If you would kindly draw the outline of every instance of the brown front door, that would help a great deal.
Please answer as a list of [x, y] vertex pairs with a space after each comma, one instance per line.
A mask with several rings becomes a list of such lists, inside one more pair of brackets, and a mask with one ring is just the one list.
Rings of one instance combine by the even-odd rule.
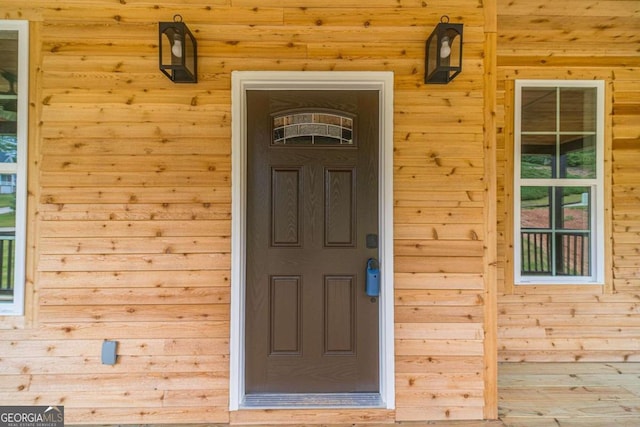
[[374, 393], [379, 391], [379, 344], [378, 300], [365, 294], [365, 275], [367, 260], [378, 256], [378, 153], [379, 115], [377, 91], [281, 91], [247, 90], [247, 230], [245, 344], [245, 391], [247, 395], [269, 393]]

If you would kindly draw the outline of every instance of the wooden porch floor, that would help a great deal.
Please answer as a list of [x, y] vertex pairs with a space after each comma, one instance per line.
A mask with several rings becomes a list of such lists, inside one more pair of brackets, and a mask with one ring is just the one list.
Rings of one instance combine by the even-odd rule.
[[505, 363], [499, 365], [499, 415], [502, 425], [510, 427], [615, 427], [640, 427], [640, 363]]

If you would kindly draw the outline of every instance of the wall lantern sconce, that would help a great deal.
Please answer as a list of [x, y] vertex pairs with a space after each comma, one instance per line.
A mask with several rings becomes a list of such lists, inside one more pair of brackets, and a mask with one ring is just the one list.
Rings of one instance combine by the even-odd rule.
[[182, 15], [176, 14], [173, 22], [159, 22], [159, 68], [167, 77], [175, 83], [197, 83], [197, 43], [195, 38], [186, 25], [182, 21]]
[[461, 72], [462, 66], [463, 24], [455, 24], [449, 23], [449, 17], [444, 14], [434, 30], [426, 41], [425, 64], [425, 83], [430, 84], [446, 84], [452, 80]]

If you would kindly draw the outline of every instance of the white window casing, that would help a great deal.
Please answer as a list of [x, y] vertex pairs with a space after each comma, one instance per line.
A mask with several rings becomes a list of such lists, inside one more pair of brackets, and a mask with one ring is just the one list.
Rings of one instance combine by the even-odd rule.
[[[514, 281], [516, 285], [574, 285], [583, 284], [604, 285], [604, 205], [604, 94], [605, 86], [604, 81], [592, 80], [515, 80], [514, 154], [514, 231]], [[579, 235], [581, 231], [565, 229], [555, 226], [556, 216], [560, 215], [564, 217], [567, 204], [553, 195], [567, 189], [574, 188], [574, 193], [582, 188], [587, 189], [582, 195], [582, 200], [574, 204], [584, 209], [589, 228], [583, 232], [588, 242], [588, 256], [584, 261], [588, 267], [587, 273], [561, 274], [556, 265], [565, 261], [555, 261], [557, 256], [564, 257], [558, 250], [569, 251], [562, 242], [560, 250], [557, 246], [544, 256], [551, 260], [544, 272], [533, 271], [530, 261], [523, 261], [523, 250], [526, 257], [530, 257], [531, 248], [545, 252], [541, 247], [542, 243], [531, 244], [526, 230], [522, 225], [523, 201], [522, 188], [546, 188], [549, 194], [548, 207], [548, 224], [549, 231], [537, 233], [546, 235], [550, 245], [555, 245], [556, 239], [562, 235]], [[561, 142], [563, 138], [580, 137], [595, 138], [595, 176], [577, 177], [562, 176], [559, 166], [562, 161]], [[527, 105], [523, 105], [523, 91], [533, 91], [546, 89], [557, 92], [555, 127], [554, 131], [542, 132], [531, 131], [531, 127], [523, 123], [523, 112]], [[596, 96], [594, 116], [595, 129], [583, 132], [573, 129], [564, 133], [561, 124], [564, 107], [567, 112], [564, 117], [576, 116], [575, 110], [571, 110], [571, 104], [561, 104], [560, 99], [563, 90], [594, 89]], [[551, 157], [556, 169], [555, 176], [529, 177], [522, 178], [523, 148], [523, 134], [525, 138], [548, 140], [541, 142], [542, 146], [547, 143], [547, 149], [555, 150]], [[541, 107], [547, 118], [555, 112]], [[586, 116], [588, 108], [579, 111]], [[523, 247], [523, 241], [527, 241], [527, 248]], [[549, 141], [555, 141], [553, 147]], [[546, 119], [540, 118], [541, 123]], [[591, 119], [585, 118], [585, 122]]]
[[[16, 93], [5, 93], [0, 96], [5, 98], [13, 96], [16, 101], [17, 109], [16, 117], [17, 121], [15, 134], [16, 142], [16, 148], [15, 159], [4, 158], [4, 163], [0, 163], [0, 175], [15, 175], [15, 190], [16, 194], [15, 213], [15, 235], [13, 265], [13, 294], [0, 293], [0, 316], [15, 315], [19, 316], [24, 314], [25, 285], [26, 215], [27, 140], [28, 136], [28, 94], [29, 72], [29, 22], [25, 20], [0, 20], [0, 32], [7, 34], [17, 34], [18, 53], [17, 58], [17, 81], [13, 88]], [[10, 230], [4, 230], [6, 234], [10, 234]]]

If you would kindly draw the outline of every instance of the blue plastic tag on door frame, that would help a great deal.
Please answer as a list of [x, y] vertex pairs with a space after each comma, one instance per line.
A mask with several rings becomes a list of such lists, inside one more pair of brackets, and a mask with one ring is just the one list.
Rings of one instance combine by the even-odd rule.
[[374, 258], [370, 258], [367, 262], [366, 279], [366, 294], [371, 297], [378, 297], [380, 293], [380, 270], [377, 262]]

